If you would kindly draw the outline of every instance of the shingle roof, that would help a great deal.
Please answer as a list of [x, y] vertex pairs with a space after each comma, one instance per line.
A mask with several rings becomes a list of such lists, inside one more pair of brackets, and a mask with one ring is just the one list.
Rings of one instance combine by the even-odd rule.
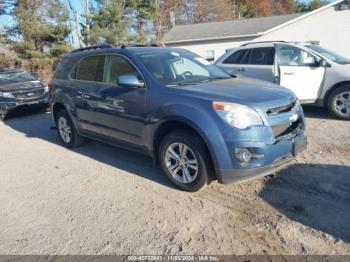
[[292, 14], [276, 16], [255, 18], [228, 21], [197, 24], [185, 25], [178, 25], [172, 28], [164, 37], [161, 42], [166, 43], [173, 42], [206, 40], [220, 38], [225, 38], [241, 36], [248, 35], [256, 35], [294, 19], [303, 15], [305, 15], [301, 13], [296, 14]]

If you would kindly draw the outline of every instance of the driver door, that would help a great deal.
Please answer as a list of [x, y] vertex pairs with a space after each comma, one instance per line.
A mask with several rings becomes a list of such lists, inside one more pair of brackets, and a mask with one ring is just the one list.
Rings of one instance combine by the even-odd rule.
[[321, 66], [319, 62], [319, 59], [312, 54], [294, 46], [279, 44], [277, 46], [278, 76], [280, 85], [289, 89], [295, 93], [299, 100], [312, 102], [318, 99], [319, 90], [321, 89], [325, 75], [325, 67]]
[[95, 105], [94, 112], [96, 121], [99, 127], [100, 133], [104, 135], [123, 142], [140, 145], [144, 144], [144, 139], [146, 100], [146, 88], [132, 87], [123, 86], [118, 84], [118, 77], [125, 75], [135, 75], [140, 82], [144, 82], [143, 78], [136, 67], [127, 57], [117, 54], [107, 54], [104, 58], [104, 62], [100, 72], [100, 81], [95, 93], [95, 97], [90, 98], [95, 100]]

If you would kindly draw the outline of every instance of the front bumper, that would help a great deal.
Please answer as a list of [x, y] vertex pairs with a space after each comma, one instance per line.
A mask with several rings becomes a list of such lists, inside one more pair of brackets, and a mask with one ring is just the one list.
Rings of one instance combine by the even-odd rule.
[[13, 99], [5, 101], [0, 101], [0, 114], [2, 114], [4, 115], [15, 109], [20, 107], [31, 106], [47, 104], [49, 103], [49, 96], [50, 95], [46, 94], [45, 95], [38, 98], [33, 99], [29, 100], [21, 101]]
[[[260, 152], [263, 152], [264, 158], [262, 159], [256, 160], [256, 163], [251, 165], [240, 165], [239, 168], [226, 169], [216, 170], [220, 175], [219, 182], [224, 184], [233, 183], [239, 183], [244, 182], [261, 177], [269, 175], [281, 170], [288, 166], [295, 157], [300, 153], [306, 149], [307, 145], [307, 138], [302, 130], [298, 135], [291, 139], [282, 140], [270, 145], [266, 144], [260, 144], [261, 147], [259, 148]], [[243, 145], [245, 146], [249, 145], [249, 143]]]

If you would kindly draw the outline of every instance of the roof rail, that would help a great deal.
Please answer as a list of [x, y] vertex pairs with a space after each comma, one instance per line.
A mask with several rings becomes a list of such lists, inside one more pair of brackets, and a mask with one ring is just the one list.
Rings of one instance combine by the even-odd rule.
[[118, 48], [122, 48], [122, 49], [130, 47], [161, 47], [160, 45], [154, 44], [149, 44], [145, 45], [141, 44], [123, 44], [119, 46], [120, 45], [105, 44], [101, 44], [103, 45], [99, 45], [89, 46], [73, 50], [71, 53], [71, 54], [79, 52], [94, 50], [101, 49]]
[[276, 40], [274, 41], [268, 41], [252, 42], [243, 44], [240, 46], [246, 46], [256, 44], [271, 43], [279, 42], [280, 43], [289, 43], [286, 41], [280, 40]]
[[125, 44], [121, 45], [121, 47], [122, 49], [130, 47], [161, 47], [160, 45], [154, 44]]
[[74, 53], [86, 51], [101, 49], [115, 48], [118, 46], [108, 44], [105, 44], [101, 45], [97, 45], [85, 47], [73, 50], [71, 53], [71, 54]]

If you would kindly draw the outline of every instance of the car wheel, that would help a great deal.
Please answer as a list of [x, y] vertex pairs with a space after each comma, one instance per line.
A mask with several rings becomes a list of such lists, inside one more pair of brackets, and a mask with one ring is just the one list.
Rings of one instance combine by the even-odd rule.
[[6, 115], [4, 114], [0, 114], [0, 121], [4, 121], [6, 119]]
[[59, 137], [64, 146], [68, 148], [74, 147], [78, 146], [82, 144], [84, 140], [77, 132], [69, 115], [66, 110], [61, 110], [57, 115], [56, 119], [56, 123]]
[[342, 119], [346, 120], [350, 120], [350, 85], [346, 85], [337, 89], [332, 92], [329, 98], [328, 105], [329, 111], [335, 116]]
[[210, 161], [205, 145], [201, 138], [192, 132], [185, 130], [177, 130], [165, 136], [160, 145], [159, 152], [159, 160], [162, 170], [175, 185], [185, 191], [194, 192], [203, 188], [208, 184], [209, 180], [208, 172], [210, 169], [209, 165]]

